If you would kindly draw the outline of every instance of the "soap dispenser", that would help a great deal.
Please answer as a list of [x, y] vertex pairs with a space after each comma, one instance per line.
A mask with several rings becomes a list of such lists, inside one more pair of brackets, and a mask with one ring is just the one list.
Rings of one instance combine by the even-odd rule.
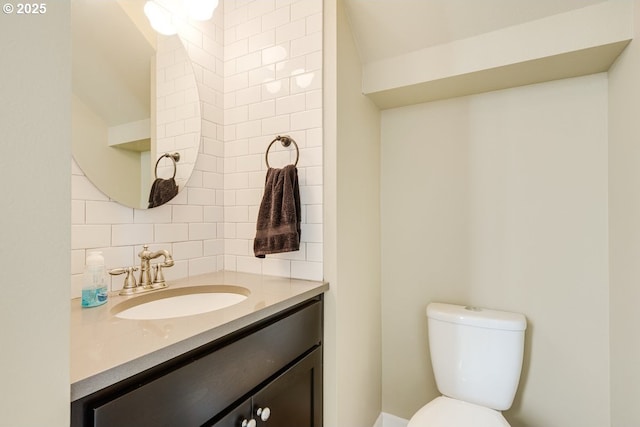
[[106, 303], [108, 297], [107, 286], [107, 282], [104, 259], [101, 251], [91, 251], [86, 259], [85, 268], [83, 277], [82, 298], [81, 307], [94, 307]]

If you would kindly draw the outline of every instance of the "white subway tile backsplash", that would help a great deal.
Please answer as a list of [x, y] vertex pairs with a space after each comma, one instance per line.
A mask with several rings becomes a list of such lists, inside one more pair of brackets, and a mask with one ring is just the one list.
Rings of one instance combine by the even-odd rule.
[[167, 204], [162, 206], [151, 209], [141, 210], [137, 209], [133, 210], [134, 216], [134, 223], [141, 224], [170, 223], [172, 216], [172, 206], [169, 204]]
[[249, 239], [225, 239], [225, 254], [237, 255], [244, 256], [249, 256]]
[[276, 35], [276, 31], [272, 29], [264, 32], [258, 33], [250, 37], [248, 43], [249, 43], [248, 48], [249, 52], [255, 52], [259, 54], [262, 49], [275, 45]]
[[275, 33], [276, 37], [275, 39], [278, 44], [303, 37], [306, 35], [306, 19], [299, 19], [286, 24], [281, 26], [277, 28]]
[[85, 224], [85, 202], [81, 200], [71, 200], [71, 218], [72, 224]]
[[240, 123], [236, 125], [236, 137], [239, 139], [247, 139], [253, 137], [258, 136], [262, 134], [262, 120], [252, 120], [244, 123]]
[[308, 242], [310, 243], [306, 243], [306, 257], [308, 261], [317, 262], [323, 262], [323, 245], [320, 243], [314, 243]]
[[187, 188], [188, 196], [188, 203], [191, 205], [210, 205], [215, 204], [215, 190], [208, 188]]
[[275, 9], [275, 0], [261, 0], [259, 1], [254, 1], [248, 4], [248, 8], [247, 12], [248, 16], [248, 19], [256, 18], [257, 17], [261, 17], [271, 12]]
[[224, 92], [226, 93], [238, 90], [248, 88], [248, 72], [242, 72], [231, 76], [225, 79]]
[[312, 110], [308, 110], [291, 114], [290, 122], [291, 128], [295, 130], [315, 128], [322, 126], [322, 109], [314, 109]]
[[[111, 226], [111, 246], [126, 246], [153, 242], [154, 231], [153, 233], [154, 225], [152, 224], [120, 224]], [[165, 224], [155, 224], [156, 228]]]
[[276, 104], [275, 100], [270, 100], [266, 101], [249, 105], [249, 119], [254, 120], [272, 117], [275, 116], [276, 108]]
[[275, 67], [273, 64], [265, 66], [249, 71], [248, 74], [248, 78], [249, 86], [254, 86], [269, 82], [275, 81]]
[[[111, 201], [91, 184], [76, 163], [72, 161], [72, 296], [79, 296], [84, 260], [87, 249], [102, 248], [109, 266], [138, 265], [137, 255], [143, 244], [150, 244], [151, 250], [166, 249], [172, 251], [177, 263], [164, 271], [167, 280], [223, 269], [322, 280], [322, 0], [222, 0], [212, 21], [188, 24], [179, 30], [198, 82], [198, 91], [185, 91], [187, 64], [177, 56], [159, 55], [157, 115], [166, 124], [158, 129], [158, 138], [176, 149], [189, 145], [201, 133], [199, 153], [185, 151], [184, 160], [195, 159], [194, 171], [185, 188], [168, 204], [154, 209], [129, 209]], [[298, 167], [302, 208], [302, 242], [300, 251], [255, 258], [253, 252], [256, 219], [264, 188], [266, 169], [264, 158], [266, 148], [276, 135], [291, 135], [301, 149]], [[295, 160], [295, 150], [274, 144], [268, 158], [273, 167], [281, 167]], [[121, 276], [112, 280], [113, 291], [122, 287]]]
[[224, 216], [225, 222], [249, 222], [249, 208], [246, 206], [224, 206]]
[[114, 202], [92, 201], [87, 201], [85, 204], [85, 224], [114, 224], [133, 223], [133, 210]]
[[262, 29], [265, 30], [278, 27], [287, 24], [290, 20], [290, 7], [283, 7], [276, 9], [272, 12], [262, 15]]
[[283, 114], [285, 115], [281, 115], [268, 118], [262, 120], [262, 129], [263, 135], [269, 136], [273, 135], [273, 136], [285, 134], [290, 128], [290, 115]]
[[261, 85], [261, 95], [263, 100], [270, 99], [274, 99], [280, 97], [289, 95], [290, 91], [290, 83], [289, 78], [285, 78], [276, 80], [268, 81]]
[[171, 223], [173, 224], [156, 224], [154, 227], [154, 237], [153, 242], [156, 243], [175, 242], [189, 240], [189, 226], [192, 224]]
[[261, 53], [254, 51], [260, 49], [265, 46], [254, 49], [252, 49], [250, 44], [250, 50], [252, 53], [239, 57], [235, 61], [235, 70], [234, 74], [240, 72], [247, 71], [261, 66]]
[[180, 223], [203, 222], [203, 213], [204, 211], [202, 206], [194, 205], [180, 205], [173, 207], [173, 215], [172, 219], [174, 223]]
[[217, 257], [212, 256], [210, 257], [206, 257], [191, 259], [189, 261], [189, 275], [196, 275], [210, 273], [220, 270], [217, 264]]
[[322, 165], [322, 157], [323, 153], [321, 147], [316, 147], [312, 148], [304, 148], [300, 149], [300, 156], [299, 167], [318, 166]]
[[306, 223], [311, 224], [323, 224], [323, 209], [322, 205], [316, 204], [318, 205], [306, 205], [306, 213], [305, 217]]
[[223, 208], [222, 206], [204, 206], [204, 222], [210, 222], [221, 223], [224, 219]]
[[248, 111], [248, 106], [240, 106], [230, 109], [226, 109], [224, 113], [224, 119], [226, 124], [231, 125], [242, 122], [246, 122], [249, 118]]
[[248, 39], [241, 39], [225, 46], [224, 53], [224, 61], [228, 61], [235, 58], [245, 55], [249, 52], [248, 47]]
[[217, 256], [224, 253], [224, 239], [215, 239], [213, 240], [206, 240], [203, 242], [204, 246], [204, 256]]
[[276, 114], [281, 115], [304, 111], [307, 103], [305, 93], [300, 94], [287, 96], [280, 98], [276, 99]]
[[322, 1], [299, 1], [291, 4], [291, 19], [292, 21], [312, 15], [317, 14], [322, 12]]
[[231, 173], [226, 175], [225, 176], [225, 189], [238, 189], [247, 188], [248, 182], [248, 173]]
[[323, 265], [321, 262], [297, 261], [291, 261], [291, 276], [294, 277], [309, 280], [323, 280]]
[[323, 99], [322, 94], [322, 90], [312, 90], [306, 92], [306, 109], [310, 110], [315, 109], [322, 109], [322, 101]]
[[304, 55], [312, 53], [322, 48], [322, 33], [313, 33], [304, 37], [297, 39], [291, 41], [290, 57], [295, 57]]
[[111, 234], [112, 225], [84, 225], [74, 224], [71, 228], [71, 249], [77, 249], [109, 247], [112, 243]]
[[301, 241], [315, 243], [321, 243], [323, 240], [322, 229], [322, 224], [301, 224]]
[[254, 87], [250, 87], [236, 91], [235, 94], [236, 105], [245, 105], [253, 103], [260, 102], [261, 98], [261, 88], [257, 86], [252, 86]]
[[236, 224], [236, 238], [240, 239], [253, 240], [256, 234], [256, 224], [252, 222], [250, 223], [240, 223]]
[[272, 258], [265, 258], [262, 264], [262, 274], [277, 276], [281, 276], [288, 277], [291, 275], [291, 261], [282, 259]]
[[319, 166], [315, 167], [308, 167], [304, 168], [305, 172], [305, 185], [310, 186], [322, 186], [323, 182], [323, 178], [322, 167]]
[[82, 249], [71, 250], [71, 274], [82, 274], [84, 270], [86, 255], [86, 250]]
[[248, 172], [253, 171], [260, 170], [262, 165], [264, 161], [264, 157], [257, 155], [246, 155], [248, 156], [238, 157], [236, 164], [236, 168], [237, 172]]
[[[132, 246], [122, 246], [118, 247], [115, 246], [107, 248], [102, 248], [103, 256], [105, 260], [105, 266], [107, 269], [111, 269], [123, 267], [136, 266], [140, 264], [140, 259]], [[124, 276], [120, 276], [114, 279], [117, 282], [124, 281]]]
[[[254, 257], [252, 252], [251, 255], [245, 256], [236, 256], [234, 262], [235, 262], [236, 270], [238, 271], [256, 274], [262, 274], [262, 260]], [[225, 263], [227, 262], [227, 258], [225, 256]]]
[[323, 18], [322, 13], [315, 13], [315, 14], [307, 16], [306, 21], [306, 34], [311, 34], [317, 32], [321, 32], [323, 28]]
[[231, 38], [227, 39], [225, 36], [225, 40], [230, 43], [243, 39], [247, 39], [261, 31], [261, 17], [256, 17], [252, 19], [248, 19], [245, 21], [232, 28], [233, 32], [230, 36]]
[[300, 186], [300, 193], [301, 201], [303, 200], [305, 205], [321, 205], [323, 200], [323, 187], [319, 185], [313, 185], [309, 186]]
[[203, 256], [203, 241], [188, 241], [186, 242], [178, 242], [173, 244], [173, 249], [172, 253], [174, 260], [186, 260], [194, 258], [198, 258]]
[[189, 232], [188, 237], [189, 240], [209, 240], [217, 238], [217, 225], [214, 223], [190, 223], [188, 231]]

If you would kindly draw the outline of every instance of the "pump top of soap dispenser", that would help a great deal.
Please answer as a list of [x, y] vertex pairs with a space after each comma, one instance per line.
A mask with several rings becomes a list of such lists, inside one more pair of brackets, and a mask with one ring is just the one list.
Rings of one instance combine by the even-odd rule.
[[101, 251], [90, 251], [86, 259], [86, 265], [89, 266], [103, 266], [104, 264], [104, 258]]

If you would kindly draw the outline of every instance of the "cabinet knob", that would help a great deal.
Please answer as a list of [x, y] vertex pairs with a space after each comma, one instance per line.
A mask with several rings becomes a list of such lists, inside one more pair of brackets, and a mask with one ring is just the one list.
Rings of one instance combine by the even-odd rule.
[[241, 427], [256, 427], [256, 421], [253, 419], [249, 420], [245, 419], [242, 422]]
[[263, 408], [258, 408], [258, 410], [256, 412], [257, 416], [259, 416], [262, 421], [266, 421], [269, 419], [270, 415], [270, 409], [267, 407]]

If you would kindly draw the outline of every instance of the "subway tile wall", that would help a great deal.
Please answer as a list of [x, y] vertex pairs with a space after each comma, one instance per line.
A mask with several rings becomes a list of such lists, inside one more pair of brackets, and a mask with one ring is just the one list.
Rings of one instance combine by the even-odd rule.
[[[224, 269], [317, 280], [322, 278], [322, 0], [226, 0], [221, 2], [211, 21], [181, 25], [179, 33], [194, 68], [200, 99], [202, 137], [194, 170], [186, 186], [175, 199], [162, 207], [146, 210], [128, 208], [112, 201], [92, 184], [73, 161], [72, 168], [72, 297], [79, 297], [85, 258], [89, 250], [102, 250], [108, 268], [139, 264], [137, 254], [145, 243], [153, 250], [164, 248], [172, 251], [176, 264], [164, 272], [168, 280]], [[266, 167], [264, 160], [265, 150], [274, 137], [282, 134], [292, 135], [301, 150], [298, 166], [302, 207], [302, 241], [300, 251], [257, 259], [252, 255], [257, 212], [262, 194]], [[274, 144], [268, 156], [272, 167], [282, 167], [296, 158], [291, 149]], [[116, 276], [111, 279], [111, 290], [120, 290], [124, 278]]]
[[[225, 244], [224, 269], [317, 280], [322, 278], [322, 0], [226, 0], [224, 11], [224, 223], [223, 232]], [[276, 135], [289, 135], [296, 141], [299, 148], [298, 170], [302, 213], [301, 251], [267, 256], [263, 259], [255, 258], [253, 252], [256, 219], [263, 191], [266, 172], [265, 151]], [[269, 162], [272, 167], [282, 167], [295, 161], [295, 147], [286, 148], [277, 143], [269, 151]]]

